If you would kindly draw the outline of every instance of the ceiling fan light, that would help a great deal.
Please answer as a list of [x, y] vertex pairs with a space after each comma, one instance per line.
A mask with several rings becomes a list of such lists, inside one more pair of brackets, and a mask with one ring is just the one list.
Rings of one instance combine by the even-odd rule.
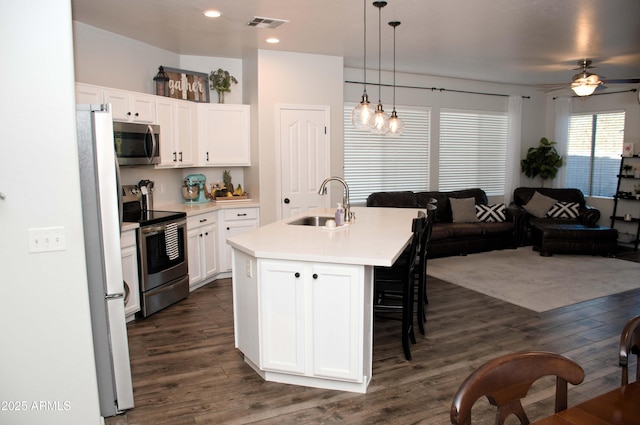
[[572, 83], [571, 88], [575, 93], [576, 95], [581, 96], [587, 96], [591, 95], [595, 91], [599, 84], [591, 84], [583, 82], [576, 82]]

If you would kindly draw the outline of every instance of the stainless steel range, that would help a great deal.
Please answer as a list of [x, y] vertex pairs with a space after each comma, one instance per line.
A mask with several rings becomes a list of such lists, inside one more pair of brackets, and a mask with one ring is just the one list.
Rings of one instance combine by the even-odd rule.
[[140, 224], [137, 234], [137, 245], [141, 301], [141, 311], [137, 314], [142, 317], [146, 317], [170, 305], [187, 297], [189, 293], [189, 286], [187, 250], [186, 213], [182, 212], [160, 211], [148, 209], [152, 204], [151, 200], [153, 187], [153, 183], [147, 180], [143, 180], [137, 185], [122, 185], [123, 222], [136, 222]]

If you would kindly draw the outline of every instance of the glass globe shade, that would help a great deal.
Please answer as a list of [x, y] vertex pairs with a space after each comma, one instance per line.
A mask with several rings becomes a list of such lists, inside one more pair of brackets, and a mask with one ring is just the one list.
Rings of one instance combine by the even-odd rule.
[[362, 100], [359, 104], [355, 106], [351, 113], [351, 121], [353, 125], [356, 129], [370, 130], [373, 125], [374, 114], [375, 112], [369, 101], [368, 96], [365, 91], [362, 96]]
[[394, 109], [389, 120], [389, 135], [393, 135], [398, 136], [402, 134], [404, 130], [404, 122], [398, 117], [395, 109]]
[[385, 113], [383, 109], [382, 104], [378, 103], [374, 116], [373, 123], [371, 130], [372, 133], [382, 135], [389, 133], [389, 115]]

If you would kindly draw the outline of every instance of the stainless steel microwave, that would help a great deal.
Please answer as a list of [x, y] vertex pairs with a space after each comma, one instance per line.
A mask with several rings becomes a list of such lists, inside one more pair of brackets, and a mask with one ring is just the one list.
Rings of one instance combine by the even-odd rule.
[[114, 146], [117, 158], [120, 165], [151, 165], [160, 163], [160, 129], [159, 125], [133, 123], [113, 122], [114, 136]]

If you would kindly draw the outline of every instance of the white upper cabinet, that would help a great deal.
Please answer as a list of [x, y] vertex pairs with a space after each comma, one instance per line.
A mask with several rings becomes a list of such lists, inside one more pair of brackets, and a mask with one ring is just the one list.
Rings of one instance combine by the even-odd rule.
[[104, 103], [103, 89], [102, 87], [85, 84], [77, 83], [75, 88], [76, 90], [76, 104], [100, 104]]
[[87, 104], [95, 104], [110, 103], [114, 121], [130, 122], [161, 125], [160, 151], [161, 161], [156, 168], [162, 168], [212, 166], [217, 167], [250, 166], [250, 105], [197, 103], [183, 100], [81, 83], [76, 83], [76, 103]]
[[117, 121], [148, 123], [155, 123], [156, 117], [156, 96], [109, 88], [104, 90], [104, 103], [112, 103], [112, 109], [113, 119]]
[[195, 165], [202, 166], [250, 166], [250, 107], [246, 105], [212, 104], [199, 104], [198, 109], [198, 128], [199, 154]]
[[190, 102], [161, 97], [156, 97], [156, 122], [160, 127], [160, 157], [161, 162], [157, 166], [158, 168], [177, 167], [189, 167], [194, 165], [194, 157], [193, 152], [197, 142], [195, 135], [197, 111], [196, 105]]

